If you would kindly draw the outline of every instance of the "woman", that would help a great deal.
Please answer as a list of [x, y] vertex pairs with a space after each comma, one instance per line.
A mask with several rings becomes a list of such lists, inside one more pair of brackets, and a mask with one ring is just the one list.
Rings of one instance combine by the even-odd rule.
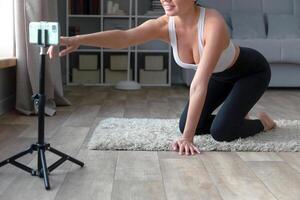
[[[67, 47], [58, 54], [63, 56], [75, 50], [81, 45], [86, 45], [109, 48], [122, 48], [158, 39], [172, 44], [175, 61], [182, 67], [197, 70], [190, 86], [189, 100], [181, 116], [179, 126], [182, 136], [172, 144], [172, 148], [180, 154], [193, 155], [201, 152], [193, 144], [194, 135], [210, 133], [216, 141], [231, 141], [238, 138], [243, 138], [254, 135], [262, 131], [267, 131], [275, 127], [274, 121], [264, 112], [259, 113], [258, 119], [250, 120], [247, 114], [266, 90], [269, 83], [271, 74], [269, 65], [265, 58], [258, 51], [251, 49], [234, 45], [230, 39], [226, 24], [222, 16], [214, 9], [205, 8], [196, 4], [195, 0], [160, 0], [166, 14], [156, 19], [151, 19], [137, 27], [125, 31], [119, 30], [114, 30], [62, 38], [60, 44]], [[51, 59], [54, 55], [54, 50], [51, 46], [48, 53]], [[217, 115], [212, 115], [213, 111], [223, 103]]]

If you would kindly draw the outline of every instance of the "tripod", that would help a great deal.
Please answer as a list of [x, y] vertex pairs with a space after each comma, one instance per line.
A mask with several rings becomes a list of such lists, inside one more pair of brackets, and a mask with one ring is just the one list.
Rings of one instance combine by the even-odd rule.
[[[7, 164], [11, 164], [29, 173], [33, 176], [38, 176], [44, 179], [44, 183], [46, 190], [50, 190], [50, 185], [48, 175], [55, 169], [64, 162], [68, 160], [82, 167], [84, 166], [84, 163], [75, 159], [70, 156], [51, 147], [49, 143], [44, 143], [44, 129], [45, 107], [45, 93], [44, 95], [45, 87], [45, 60], [46, 50], [49, 45], [47, 44], [48, 38], [48, 33], [46, 29], [44, 33], [46, 43], [42, 41], [41, 30], [38, 30], [38, 43], [40, 46], [41, 64], [40, 69], [39, 92], [40, 93], [32, 96], [35, 105], [38, 105], [38, 141], [36, 144], [32, 144], [28, 149], [17, 154], [5, 160], [0, 163], [0, 167], [1, 167]], [[35, 170], [15, 160], [27, 154], [31, 153], [32, 155], [33, 151], [37, 151], [38, 155], [37, 164], [37, 169]], [[47, 150], [61, 157], [61, 158], [51, 165], [52, 166], [47, 167], [45, 152]]]

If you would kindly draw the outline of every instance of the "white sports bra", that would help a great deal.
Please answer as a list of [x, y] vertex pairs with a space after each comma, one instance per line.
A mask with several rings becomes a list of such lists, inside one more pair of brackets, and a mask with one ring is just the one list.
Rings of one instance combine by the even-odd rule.
[[[169, 29], [169, 35], [171, 44], [173, 51], [173, 55], [175, 60], [177, 64], [183, 68], [196, 70], [198, 65], [196, 64], [183, 63], [180, 59], [178, 54], [177, 41], [176, 31], [175, 26], [174, 17], [170, 16], [168, 25]], [[213, 72], [215, 72], [214, 73], [223, 71], [230, 66], [230, 65], [234, 59], [235, 55], [235, 47], [232, 41], [230, 39], [230, 42], [227, 48], [223, 50], [223, 51], [219, 59]], [[203, 50], [203, 46], [202, 42], [204, 26], [205, 12], [205, 8], [201, 7], [200, 8], [200, 13], [198, 21], [198, 35], [199, 47], [200, 57], [201, 55]]]

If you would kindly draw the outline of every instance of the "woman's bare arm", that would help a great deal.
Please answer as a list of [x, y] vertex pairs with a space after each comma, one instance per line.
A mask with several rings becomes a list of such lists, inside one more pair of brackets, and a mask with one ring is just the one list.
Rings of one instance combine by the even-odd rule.
[[[166, 29], [166, 24], [165, 15], [156, 19], [151, 19], [138, 26], [131, 29], [125, 30], [110, 30], [106, 31], [80, 35], [69, 37], [60, 37], [60, 46], [66, 46], [66, 48], [62, 50], [59, 54], [61, 56], [65, 56], [65, 55], [74, 51], [81, 45], [109, 48], [120, 49], [139, 44], [144, 43], [151, 40], [161, 40], [166, 41], [165, 37]], [[51, 59], [54, 55], [54, 48], [50, 46], [48, 53]]]
[[207, 19], [206, 26], [207, 35], [205, 39], [205, 44], [203, 52], [202, 57], [198, 66], [190, 88], [190, 101], [188, 111], [187, 120], [183, 136], [184, 137], [192, 141], [197, 126], [200, 118], [206, 96], [208, 83], [211, 76], [224, 48], [228, 45], [228, 34], [226, 26], [224, 21], [221, 15], [215, 10], [210, 10], [211, 16], [206, 18]]
[[160, 39], [160, 29], [161, 25], [158, 19], [151, 19], [138, 26], [134, 28], [126, 30], [112, 30], [83, 35], [78, 35], [77, 38], [79, 44], [84, 45], [94, 46], [108, 48], [124, 48], [149, 41], [149, 40]]

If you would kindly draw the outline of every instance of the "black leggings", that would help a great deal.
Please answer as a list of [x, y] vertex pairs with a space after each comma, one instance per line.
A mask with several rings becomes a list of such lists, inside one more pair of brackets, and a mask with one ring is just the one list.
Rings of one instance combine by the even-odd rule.
[[[264, 56], [259, 52], [253, 49], [244, 47], [240, 47], [240, 54], [233, 66], [221, 72], [213, 73], [209, 81], [207, 94], [202, 112], [196, 130], [195, 135], [206, 134], [210, 133], [215, 140], [220, 141], [231, 141], [238, 138], [243, 138], [254, 135], [264, 130], [263, 125], [259, 119], [245, 119], [246, 114], [247, 114], [267, 89], [271, 76], [270, 66]], [[183, 133], [186, 121], [189, 102], [188, 102], [181, 116], [179, 124], [180, 131]], [[223, 102], [223, 104], [216, 115], [212, 114], [215, 109], [219, 107]]]

